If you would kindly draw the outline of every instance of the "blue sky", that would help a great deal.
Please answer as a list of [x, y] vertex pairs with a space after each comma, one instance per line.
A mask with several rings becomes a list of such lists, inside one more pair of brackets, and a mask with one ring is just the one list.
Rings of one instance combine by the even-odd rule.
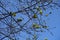
[[[54, 9], [47, 9], [47, 11], [44, 11], [44, 13], [48, 13], [49, 11], [52, 11], [52, 14], [47, 17], [44, 17], [45, 20], [46, 20], [47, 25], [50, 27], [50, 28], [57, 27], [53, 29], [50, 29], [50, 30], [54, 34], [53, 36], [50, 34], [50, 32], [47, 31], [41, 34], [38, 33], [39, 34], [39, 37], [38, 40], [44, 40], [44, 38], [48, 38], [48, 40], [60, 40], [60, 35], [59, 36], [60, 32], [59, 31], [60, 31], [60, 8], [57, 9], [54, 8]], [[6, 2], [5, 4], [7, 5], [7, 6], [5, 6], [7, 10], [15, 12], [14, 11], [17, 11], [17, 9], [21, 8], [20, 9], [23, 9], [21, 7], [18, 7], [20, 5], [18, 4], [19, 2], [17, 2], [17, 0], [16, 1], [15, 0], [13, 1], [11, 0], [9, 1], [10, 0], [4, 1], [4, 2]], [[25, 23], [28, 20], [28, 17], [24, 15], [21, 14], [17, 14], [16, 19], [20, 17], [23, 17], [24, 21], [20, 24]], [[21, 40], [25, 40], [26, 37], [31, 37], [31, 35], [30, 36], [24, 32], [25, 33], [21, 32], [21, 35], [18, 33], [21, 36], [21, 38], [17, 35], [17, 37], [19, 37]], [[21, 3], [21, 5], [20, 6], [22, 5], [22, 6], [27, 6], [25, 4]], [[11, 2], [11, 4], [10, 5], [7, 5], [8, 4], [8, 2]], [[4, 40], [8, 40], [8, 38], [5, 39]], [[14, 4], [16, 7], [14, 7]], [[13, 5], [11, 6], [11, 5]], [[3, 0], [2, 0], [3, 1]], [[8, 2], [7, 1], [8, 1]], [[13, 3], [13, 4], [12, 4]], [[9, 7], [8, 6], [9, 6]], [[17, 7], [18, 7], [18, 8]], [[23, 16], [24, 16], [24, 17]]]
[[58, 10], [54, 10], [52, 16], [51, 14], [51, 19], [49, 21], [50, 27], [57, 27], [51, 31], [54, 33], [54, 37], [53, 35], [54, 39], [52, 40], [60, 40], [60, 34], [59, 36], [60, 32], [59, 33], [60, 28], [59, 25], [60, 27], [60, 12], [59, 14], [60, 10], [59, 8]]

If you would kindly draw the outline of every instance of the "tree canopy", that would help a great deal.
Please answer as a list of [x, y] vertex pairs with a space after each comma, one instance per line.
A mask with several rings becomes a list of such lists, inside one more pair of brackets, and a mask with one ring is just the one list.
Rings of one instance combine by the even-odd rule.
[[[41, 40], [39, 37], [41, 32], [42, 33], [46, 32], [46, 30], [50, 32], [51, 36], [52, 35], [54, 34], [49, 30], [51, 28], [47, 25], [46, 21], [47, 23], [46, 19], [47, 17], [53, 14], [51, 10], [57, 9], [57, 11], [60, 6], [59, 1], [60, 0], [0, 0], [0, 36], [1, 34], [0, 40], [5, 40], [6, 37], [7, 39], [8, 40], [22, 40], [20, 39], [27, 40]], [[45, 38], [42, 39], [47, 40], [49, 39], [47, 38], [43, 39]], [[23, 36], [24, 33], [25, 36]], [[54, 26], [54, 28], [55, 28], [55, 27]]]

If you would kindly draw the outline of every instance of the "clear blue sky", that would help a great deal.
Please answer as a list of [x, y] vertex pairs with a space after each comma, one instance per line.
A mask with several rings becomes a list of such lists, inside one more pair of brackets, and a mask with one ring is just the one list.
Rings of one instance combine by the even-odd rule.
[[[60, 8], [59, 9], [56, 9], [55, 8], [52, 10], [51, 9], [47, 9], [47, 11], [45, 13], [48, 13], [48, 11], [52, 11], [52, 14], [50, 15], [45, 19], [47, 23], [47, 24], [50, 28], [56, 27], [55, 29], [52, 29], [50, 30], [54, 34], [53, 36], [48, 31], [41, 34], [40, 35], [38, 40], [44, 40], [44, 38], [46, 38], [47, 36], [48, 40], [60, 40]], [[6, 2], [5, 4], [7, 5], [6, 7], [7, 10], [9, 10], [9, 11], [17, 11], [17, 8], [16, 7], [18, 7], [18, 9], [20, 8], [18, 6], [20, 5], [18, 4], [19, 2], [17, 2], [17, 0], [15, 1], [15, 0], [12, 1], [12, 0], [9, 1], [9, 0], [6, 1], [6, 0], [4, 0], [4, 1], [2, 0], [3, 2]], [[21, 36], [22, 36], [21, 40], [25, 40], [26, 37], [25, 36], [27, 36], [27, 34], [26, 33], [24, 33], [22, 31]], [[27, 21], [27, 17], [25, 16], [20, 14], [21, 16], [24, 16], [23, 18], [24, 18], [25, 22]], [[10, 5], [7, 5], [8, 4], [7, 1], [9, 2], [11, 2], [11, 4]], [[22, 6], [27, 6], [25, 4], [21, 3]], [[17, 14], [17, 18], [20, 17], [19, 14]], [[7, 40], [8, 38], [5, 39], [3, 40]], [[13, 6], [15, 5], [16, 7]], [[18, 35], [17, 37], [19, 37]], [[22, 22], [23, 23], [24, 21]], [[31, 37], [31, 36], [28, 36]], [[11, 5], [13, 5], [11, 6]], [[20, 7], [22, 9], [21, 7]], [[26, 1], [26, 0], [25, 0]], [[13, 4], [12, 3], [13, 3]], [[9, 6], [9, 7], [8, 6]], [[19, 34], [20, 35], [20, 34]]]

